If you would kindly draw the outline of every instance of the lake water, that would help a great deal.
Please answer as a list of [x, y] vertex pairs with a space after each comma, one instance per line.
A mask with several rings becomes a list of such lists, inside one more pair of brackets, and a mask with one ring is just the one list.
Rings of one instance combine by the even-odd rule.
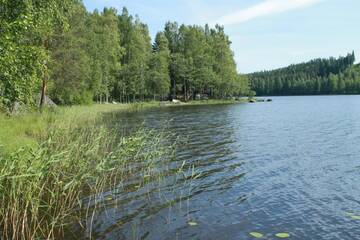
[[360, 239], [360, 220], [355, 219], [360, 215], [360, 96], [315, 96], [313, 97], [275, 97], [273, 102], [267, 103], [206, 106], [189, 106], [170, 108], [154, 109], [136, 113], [118, 114], [115, 121], [123, 127], [121, 129], [139, 126], [145, 121], [144, 127], [157, 129], [166, 126], [168, 130], [180, 137], [176, 157], [170, 165], [170, 169], [184, 165], [185, 172], [182, 177], [167, 169], [163, 183], [159, 186], [150, 183], [138, 189], [117, 192], [113, 202], [108, 203], [106, 209], [95, 216], [92, 230], [96, 239], [255, 239], [248, 234], [255, 231], [264, 234], [264, 239], [277, 239], [275, 234], [281, 232], [290, 233], [290, 239]]

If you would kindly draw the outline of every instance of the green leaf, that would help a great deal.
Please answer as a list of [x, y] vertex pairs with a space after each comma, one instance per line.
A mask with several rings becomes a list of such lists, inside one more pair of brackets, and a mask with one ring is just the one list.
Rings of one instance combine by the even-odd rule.
[[262, 233], [256, 232], [251, 232], [248, 234], [255, 238], [262, 238], [264, 235]]
[[193, 221], [189, 221], [188, 224], [190, 226], [196, 226], [199, 224], [197, 222]]
[[279, 233], [275, 234], [276, 237], [281, 238], [286, 238], [290, 237], [290, 234], [286, 233]]

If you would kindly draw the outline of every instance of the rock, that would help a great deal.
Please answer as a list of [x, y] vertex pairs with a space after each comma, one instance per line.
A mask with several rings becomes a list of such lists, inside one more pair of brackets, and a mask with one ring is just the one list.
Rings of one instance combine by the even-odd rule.
[[196, 94], [195, 96], [195, 100], [208, 100], [209, 98], [210, 97], [206, 94]]
[[28, 110], [29, 110], [27, 106], [19, 102], [15, 102], [13, 105], [11, 112], [12, 115], [18, 115], [28, 112]]
[[265, 100], [268, 102], [272, 102], [274, 100], [270, 99]]
[[[57, 106], [49, 97], [45, 95], [44, 103], [44, 107], [45, 106], [57, 107]], [[37, 95], [36, 100], [37, 105], [40, 105], [41, 97], [41, 93]]]
[[181, 104], [181, 101], [176, 99], [174, 99], [173, 98], [172, 103], [177, 104]]

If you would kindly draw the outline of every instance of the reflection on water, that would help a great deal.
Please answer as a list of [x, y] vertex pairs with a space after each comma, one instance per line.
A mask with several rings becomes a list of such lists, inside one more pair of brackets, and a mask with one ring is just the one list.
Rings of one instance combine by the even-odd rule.
[[[106, 208], [95, 216], [92, 230], [96, 239], [252, 239], [249, 233], [254, 231], [263, 233], [266, 239], [276, 239], [275, 234], [281, 232], [289, 233], [292, 239], [357, 239], [360, 234], [359, 221], [347, 216], [346, 212], [351, 211], [360, 216], [360, 119], [360, 96], [333, 96], [329, 97], [293, 97], [275, 98], [273, 103], [183, 107], [156, 109], [136, 113], [116, 114], [113, 122], [120, 134], [144, 124], [148, 128], [160, 129], [167, 125], [169, 130], [181, 139], [176, 152], [176, 156], [171, 163], [160, 167], [165, 180], [160, 183], [157, 179], [150, 179], [144, 184], [139, 183], [136, 174], [114, 192], [106, 193]], [[181, 166], [183, 171], [179, 173]]]

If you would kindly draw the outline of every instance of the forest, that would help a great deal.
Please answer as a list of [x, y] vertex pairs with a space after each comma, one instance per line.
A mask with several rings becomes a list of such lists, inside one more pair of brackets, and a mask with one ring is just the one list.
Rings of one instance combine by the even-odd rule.
[[288, 67], [270, 71], [257, 72], [248, 75], [250, 80], [252, 89], [256, 92], [258, 96], [280, 95], [308, 95], [331, 94], [360, 94], [360, 66], [354, 64], [355, 60], [355, 54], [353, 52], [345, 57], [322, 59], [317, 59], [304, 63], [292, 65]]
[[33, 0], [29, 1], [15, 0], [1, 0], [0, 9], [0, 86], [0, 108], [10, 112], [16, 104], [34, 107], [41, 91], [41, 104], [46, 93], [57, 104], [64, 105], [87, 104], [94, 102], [129, 102], [178, 98], [188, 101], [202, 94], [210, 98], [225, 98], [249, 94], [248, 77], [238, 74], [229, 38], [220, 25], [213, 28], [194, 25], [188, 26], [169, 21], [152, 42], [147, 25], [140, 20], [138, 16], [132, 16], [125, 7], [120, 14], [113, 8], [106, 8], [101, 11], [88, 12], [80, 0]]

